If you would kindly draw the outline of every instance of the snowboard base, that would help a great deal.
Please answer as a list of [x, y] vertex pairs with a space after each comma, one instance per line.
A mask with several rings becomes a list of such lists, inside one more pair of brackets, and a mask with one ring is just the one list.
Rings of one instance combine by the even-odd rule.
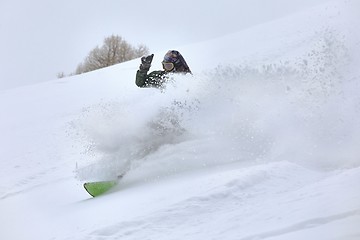
[[83, 185], [85, 189], [92, 197], [96, 197], [108, 191], [116, 185], [117, 185], [118, 181], [119, 180], [111, 180], [113, 181], [108, 181], [90, 182], [84, 183], [84, 185]]

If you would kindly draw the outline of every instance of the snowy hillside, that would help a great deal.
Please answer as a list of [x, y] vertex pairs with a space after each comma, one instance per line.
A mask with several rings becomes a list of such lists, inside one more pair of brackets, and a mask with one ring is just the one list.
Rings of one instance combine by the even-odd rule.
[[[194, 74], [190, 76], [174, 76], [164, 91], [136, 88], [134, 81], [139, 59], [90, 73], [0, 92], [0, 157], [0, 210], [0, 239], [18, 240], [113, 239], [211, 239], [244, 240], [262, 239], [281, 240], [319, 239], [360, 240], [360, 149], [360, 71], [357, 65], [360, 61], [360, 3], [355, 0], [338, 0], [271, 22], [267, 22], [227, 36], [185, 46], [173, 46], [183, 54]], [[100, 197], [91, 198], [81, 186], [85, 181], [111, 179], [125, 170], [130, 169], [114, 190]], [[152, 70], [160, 70], [162, 57], [168, 49], [155, 53]]]

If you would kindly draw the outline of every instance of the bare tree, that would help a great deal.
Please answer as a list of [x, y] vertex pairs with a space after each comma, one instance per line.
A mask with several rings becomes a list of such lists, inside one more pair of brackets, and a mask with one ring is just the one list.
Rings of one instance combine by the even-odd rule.
[[60, 78], [58, 79], [63, 78], [66, 76], [64, 72], [60, 72], [57, 74], [57, 78]]
[[112, 36], [105, 38], [102, 46], [94, 48], [85, 59], [84, 62], [78, 65], [76, 70], [76, 74], [79, 74], [87, 72], [106, 67], [119, 63], [131, 60], [140, 57], [149, 53], [148, 48], [144, 45], [140, 45], [136, 48], [131, 45], [121, 37], [117, 35], [112, 35]]

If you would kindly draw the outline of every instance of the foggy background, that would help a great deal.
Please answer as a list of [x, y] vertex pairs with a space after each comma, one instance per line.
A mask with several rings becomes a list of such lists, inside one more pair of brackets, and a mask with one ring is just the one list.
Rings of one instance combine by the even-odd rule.
[[163, 0], [144, 1], [140, 0], [110, 0], [104, 1], [99, 8], [99, 2], [94, 0], [58, 1], [35, 0], [31, 1], [9, 0], [0, 0], [0, 54], [0, 90], [55, 79], [60, 72], [67, 74], [74, 72], [77, 66], [95, 46], [102, 45], [104, 38], [112, 34], [119, 35], [132, 45], [145, 44], [151, 52], [169, 49], [235, 32], [255, 24], [271, 20], [330, 0], [249, 0], [199, 1], [185, 0], [174, 2]]

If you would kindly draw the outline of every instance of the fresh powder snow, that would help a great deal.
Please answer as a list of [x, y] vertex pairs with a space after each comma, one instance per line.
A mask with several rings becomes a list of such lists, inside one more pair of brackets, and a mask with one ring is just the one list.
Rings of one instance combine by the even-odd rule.
[[[0, 240], [59, 240], [146, 239], [163, 240], [188, 239], [253, 240], [257, 239], [282, 240], [320, 239], [325, 240], [360, 240], [360, 94], [360, 38], [359, 21], [360, 3], [356, 0], [337, 0], [217, 38], [184, 46], [173, 46], [183, 54], [194, 75], [172, 75], [164, 90], [136, 88], [135, 75], [140, 63], [138, 59], [89, 73], [1, 91], [0, 96], [0, 156], [0, 210]], [[109, 180], [126, 173], [117, 186], [104, 195], [93, 198], [84, 190], [82, 184], [87, 181]], [[155, 53], [152, 70], [161, 69], [161, 59], [168, 49]]]

